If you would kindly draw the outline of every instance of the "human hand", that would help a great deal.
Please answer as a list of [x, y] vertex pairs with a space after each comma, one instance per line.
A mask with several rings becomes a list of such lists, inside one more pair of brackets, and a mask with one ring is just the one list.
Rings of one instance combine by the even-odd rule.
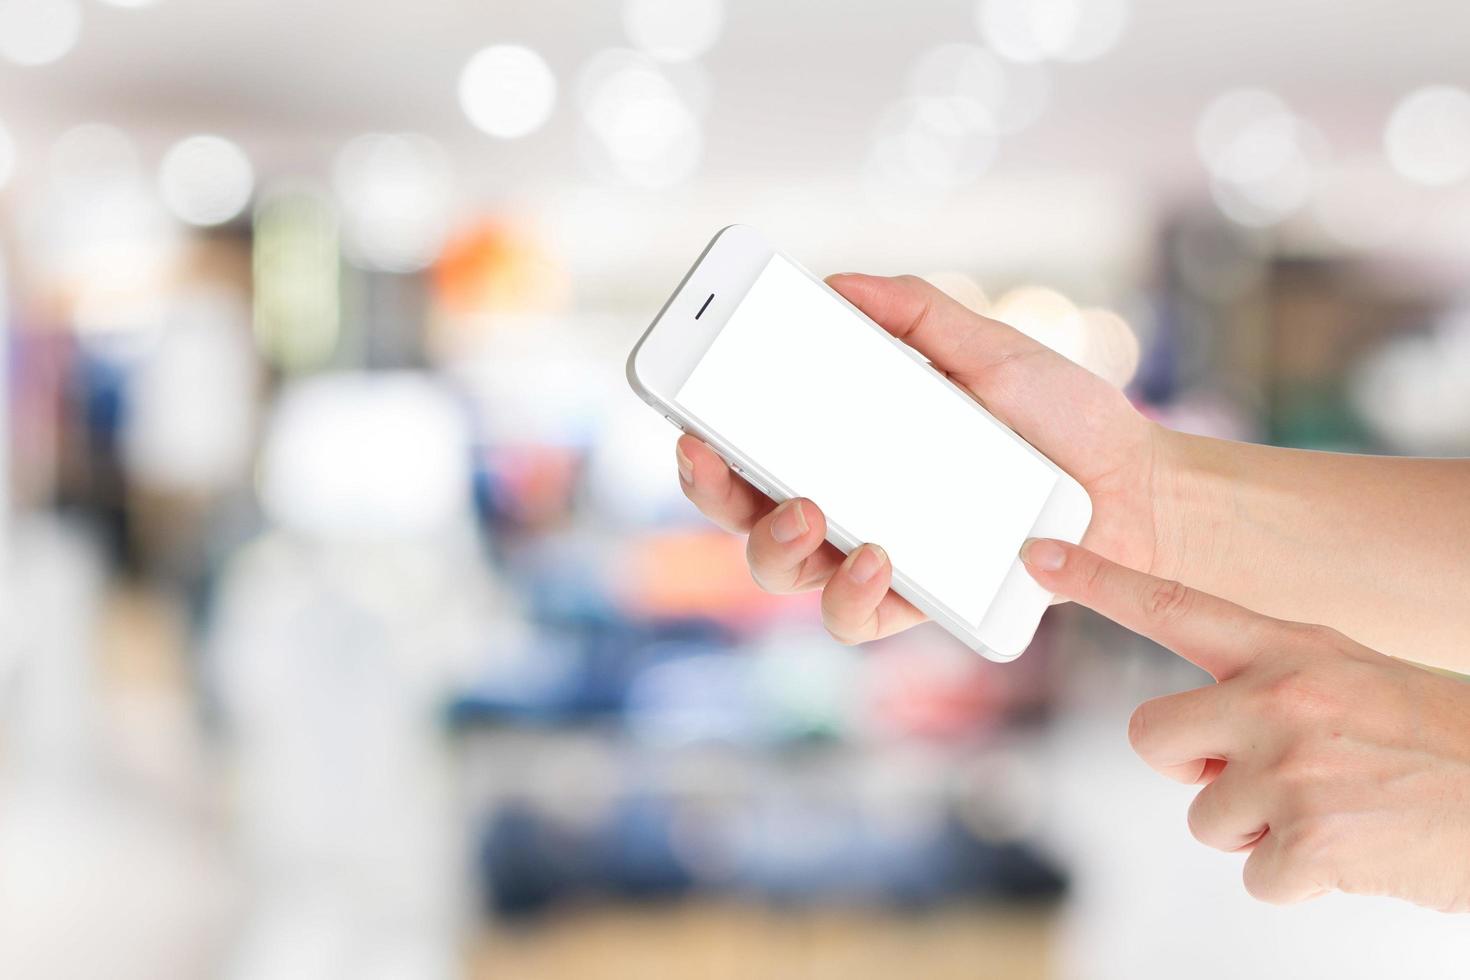
[[[919, 351], [1001, 420], [1074, 477], [1086, 488], [1095, 510], [1084, 544], [1100, 553], [1134, 567], [1170, 572], [1174, 569], [1166, 548], [1180, 537], [1170, 529], [1175, 516], [1157, 510], [1169, 496], [1158, 491], [1169, 480], [1164, 431], [1142, 417], [1115, 386], [1013, 328], [972, 312], [920, 278], [841, 275], [826, 280], [836, 291], [895, 336]], [[843, 642], [861, 642], [893, 633], [921, 622], [925, 616], [890, 589], [891, 567], [881, 547], [865, 544], [846, 557], [825, 541], [825, 517], [814, 502], [800, 498], [779, 506], [732, 473], [717, 453], [692, 436], [683, 436], [676, 445], [680, 478], [685, 494], [713, 521], [730, 531], [749, 534], [747, 556], [755, 581], [768, 591], [784, 593], [822, 589], [823, 620], [829, 631]]]
[[1256, 898], [1282, 905], [1333, 891], [1394, 896], [1443, 911], [1470, 911], [1470, 685], [1374, 652], [1331, 629], [1274, 619], [1165, 579], [1130, 570], [1081, 548], [1053, 540], [1028, 541], [1021, 555], [1038, 583], [1172, 649], [1216, 677], [1216, 684], [1147, 701], [1133, 713], [1128, 734], [1137, 753], [1155, 770], [1180, 782], [1205, 784], [1188, 811], [1189, 829], [1199, 841], [1222, 851], [1249, 852], [1243, 871], [1245, 887]]

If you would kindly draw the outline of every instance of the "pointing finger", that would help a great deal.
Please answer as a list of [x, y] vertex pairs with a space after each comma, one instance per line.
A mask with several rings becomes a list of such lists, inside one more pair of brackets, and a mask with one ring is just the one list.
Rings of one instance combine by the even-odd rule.
[[1021, 556], [1032, 576], [1047, 589], [1086, 606], [1116, 622], [1159, 643], [1208, 671], [1218, 681], [1239, 672], [1253, 659], [1266, 631], [1280, 622], [1214, 596], [1116, 564], [1078, 546], [1051, 539], [1032, 539], [1023, 547]]

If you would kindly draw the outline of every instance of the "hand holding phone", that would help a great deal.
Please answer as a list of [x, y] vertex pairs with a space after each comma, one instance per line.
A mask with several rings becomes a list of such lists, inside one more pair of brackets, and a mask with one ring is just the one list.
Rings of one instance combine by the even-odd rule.
[[[1001, 323], [977, 316], [918, 279], [838, 276], [827, 289], [749, 232], [737, 227], [717, 237], [630, 359], [630, 376], [646, 398], [700, 438], [680, 440], [685, 493], [723, 527], [751, 533], [749, 553], [757, 581], [775, 592], [823, 588], [825, 623], [842, 640], [873, 639], [931, 617], [991, 658], [1010, 659], [1023, 650], [1048, 599], [1014, 558], [1021, 540], [1048, 524], [1071, 523], [1065, 537], [1078, 538], [1087, 524], [1084, 485], [1099, 506], [1087, 543], [1124, 562], [1146, 564], [1153, 547], [1148, 502], [1150, 426], [1110, 384]], [[759, 459], [809, 485], [823, 481], [807, 464], [807, 457], [879, 487], [876, 496], [849, 492], [853, 482], [830, 484], [820, 494], [786, 486]], [[868, 329], [902, 354], [897, 362], [873, 346], [881, 365], [854, 368], [846, 346]], [[828, 519], [838, 512], [842, 523], [890, 526], [903, 548], [873, 535], [887, 550], [857, 547], [866, 539]], [[661, 338], [684, 359], [667, 374], [643, 355]], [[684, 389], [706, 356], [724, 378]], [[830, 329], [812, 355], [810, 323], [825, 318]], [[919, 361], [915, 350], [951, 379], [930, 370], [894, 381]], [[752, 330], [733, 345], [716, 345], [725, 329]], [[721, 303], [717, 321], [691, 329]], [[794, 397], [791, 388], [805, 379], [808, 398]], [[916, 527], [927, 529], [916, 542], [900, 540]], [[761, 314], [742, 324], [739, 309]], [[915, 402], [941, 398], [915, 414]], [[772, 438], [769, 407], [779, 407]]]

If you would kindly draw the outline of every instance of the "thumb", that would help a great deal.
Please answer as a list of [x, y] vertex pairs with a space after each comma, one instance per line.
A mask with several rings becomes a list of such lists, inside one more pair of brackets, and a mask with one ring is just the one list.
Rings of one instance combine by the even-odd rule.
[[883, 277], [844, 273], [827, 278], [828, 286], [899, 340], [928, 358], [934, 367], [970, 393], [992, 414], [1086, 486], [1089, 480], [1118, 468], [1121, 454], [1130, 453], [1148, 438], [1146, 426], [1118, 388], [1011, 326], [970, 310], [918, 276]]
[[971, 388], [988, 367], [1041, 351], [1058, 357], [1048, 348], [1009, 325], [975, 313], [923, 279], [910, 275], [885, 277], [856, 274], [830, 275], [825, 282], [856, 308], [900, 340], [922, 353], [936, 368], [952, 377], [956, 382]]

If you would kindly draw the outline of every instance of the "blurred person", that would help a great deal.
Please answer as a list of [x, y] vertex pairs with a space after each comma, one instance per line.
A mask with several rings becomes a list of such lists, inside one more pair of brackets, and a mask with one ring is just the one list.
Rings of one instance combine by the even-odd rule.
[[[1184, 435], [1146, 420], [1116, 387], [1011, 327], [972, 312], [920, 278], [837, 275], [828, 284], [896, 337], [915, 348], [998, 417], [1081, 482], [1094, 502], [1094, 518], [1081, 547], [1037, 540], [1026, 542], [1021, 556], [1040, 584], [1166, 646], [1211, 673], [1216, 684], [1145, 702], [1130, 719], [1130, 741], [1147, 764], [1170, 778], [1204, 785], [1188, 812], [1190, 830], [1203, 844], [1246, 853], [1244, 882], [1251, 895], [1276, 904], [1300, 901], [1332, 891], [1395, 896], [1446, 911], [1470, 909], [1470, 686], [1414, 664], [1470, 671], [1470, 460], [1379, 458], [1282, 449]], [[685, 494], [715, 523], [748, 537], [747, 554], [754, 580], [773, 593], [821, 590], [823, 624], [842, 643], [865, 642], [912, 627], [925, 617], [889, 587], [892, 569], [880, 545], [866, 543], [845, 556], [825, 540], [825, 518], [815, 502], [797, 497], [778, 506], [733, 474], [714, 451], [687, 434], [676, 445], [679, 478]]]

